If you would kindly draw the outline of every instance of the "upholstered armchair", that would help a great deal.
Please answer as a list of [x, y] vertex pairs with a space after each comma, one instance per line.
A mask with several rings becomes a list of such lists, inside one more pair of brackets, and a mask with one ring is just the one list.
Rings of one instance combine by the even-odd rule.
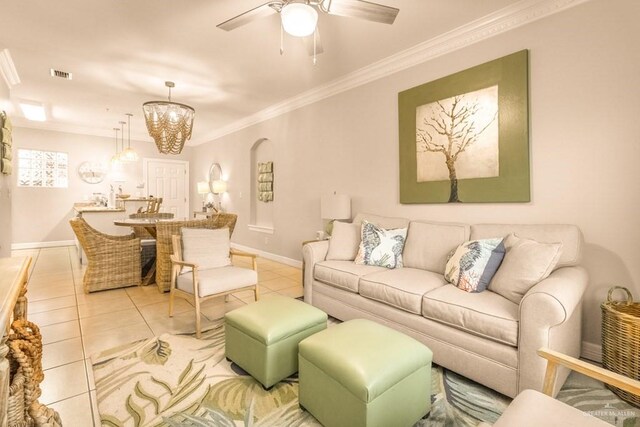
[[[177, 296], [191, 301], [195, 307], [196, 325], [196, 335], [199, 339], [201, 335], [201, 317], [200, 306], [204, 301], [217, 297], [227, 297], [232, 293], [248, 290], [253, 291], [256, 302], [259, 297], [256, 255], [230, 250], [229, 232], [226, 228], [218, 229], [203, 229], [183, 228], [180, 235], [174, 235], [172, 239], [173, 253], [170, 258], [172, 263], [172, 275], [169, 305], [169, 317], [173, 316], [174, 298]], [[244, 256], [252, 259], [252, 269], [232, 265], [230, 256]]]
[[133, 235], [117, 236], [105, 234], [93, 228], [82, 218], [74, 218], [69, 221], [72, 228], [87, 256], [88, 264], [83, 280], [84, 293], [140, 285], [141, 281], [141, 268], [140, 239]]

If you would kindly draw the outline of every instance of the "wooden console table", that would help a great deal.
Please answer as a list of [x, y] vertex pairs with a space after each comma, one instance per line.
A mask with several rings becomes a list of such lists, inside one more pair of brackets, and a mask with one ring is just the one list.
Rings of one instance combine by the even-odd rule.
[[26, 297], [28, 276], [31, 263], [31, 257], [16, 257], [14, 258], [0, 258], [0, 301], [2, 304], [0, 308], [0, 324], [4, 328], [2, 337], [0, 341], [0, 426], [5, 427], [7, 424], [7, 409], [9, 393], [10, 367], [8, 357], [9, 349], [6, 343], [12, 321], [18, 319], [26, 319], [27, 309], [27, 301]]

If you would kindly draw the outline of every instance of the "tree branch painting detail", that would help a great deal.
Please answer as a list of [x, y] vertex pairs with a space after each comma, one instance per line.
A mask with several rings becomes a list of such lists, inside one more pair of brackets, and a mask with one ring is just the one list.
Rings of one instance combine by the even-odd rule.
[[450, 186], [449, 203], [461, 202], [458, 191], [458, 179], [466, 179], [495, 177], [499, 176], [499, 160], [498, 85], [440, 100], [416, 107], [416, 142], [417, 182], [442, 181], [449, 180]]

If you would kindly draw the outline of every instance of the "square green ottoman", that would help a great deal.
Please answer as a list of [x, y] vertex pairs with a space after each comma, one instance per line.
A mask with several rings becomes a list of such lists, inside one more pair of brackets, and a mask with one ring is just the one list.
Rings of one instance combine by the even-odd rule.
[[295, 299], [282, 296], [273, 296], [234, 310], [225, 315], [225, 346], [226, 357], [234, 362], [267, 388], [298, 371], [298, 345], [300, 341], [326, 328], [327, 324], [327, 314], [317, 308]]
[[431, 371], [432, 351], [421, 343], [397, 331], [368, 320], [360, 319], [345, 322], [329, 328], [302, 341], [299, 346], [299, 403], [326, 427], [391, 426], [412, 426], [430, 411]]

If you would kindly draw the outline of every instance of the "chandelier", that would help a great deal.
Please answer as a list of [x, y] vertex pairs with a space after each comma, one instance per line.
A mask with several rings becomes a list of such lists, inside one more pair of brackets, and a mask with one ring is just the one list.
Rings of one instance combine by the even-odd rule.
[[168, 101], [151, 101], [143, 104], [143, 110], [147, 127], [149, 134], [154, 140], [160, 153], [167, 154], [180, 154], [184, 146], [185, 142], [191, 138], [195, 110], [188, 105], [177, 103], [171, 101], [171, 88], [175, 87], [174, 82], [166, 81], [165, 86], [169, 88], [169, 94]]

